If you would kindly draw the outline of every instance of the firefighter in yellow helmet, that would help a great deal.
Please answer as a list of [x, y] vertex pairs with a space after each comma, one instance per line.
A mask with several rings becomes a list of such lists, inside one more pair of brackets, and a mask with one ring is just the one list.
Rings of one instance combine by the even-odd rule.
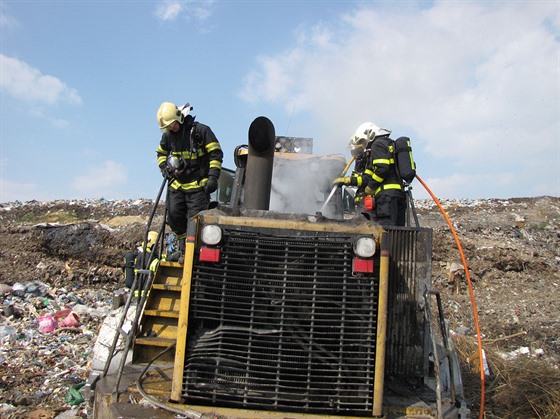
[[210, 200], [210, 194], [217, 189], [223, 158], [223, 153], [219, 142], [210, 127], [196, 121], [190, 112], [193, 108], [189, 104], [179, 107], [170, 102], [163, 102], [157, 112], [157, 121], [162, 134], [159, 146], [156, 151], [158, 164], [163, 176], [169, 180], [168, 186], [167, 217], [168, 224], [179, 239], [179, 250], [183, 251], [184, 237], [186, 232], [187, 220], [208, 207]]
[[[127, 288], [131, 288], [134, 280], [134, 277], [140, 269], [143, 269], [142, 264], [154, 273], [159, 263], [158, 255], [152, 253], [155, 244], [156, 244], [158, 237], [158, 233], [154, 231], [149, 231], [147, 237], [146, 246], [143, 241], [134, 251], [127, 252], [124, 257], [124, 264], [125, 285]], [[142, 288], [142, 284], [138, 284], [138, 288]]]

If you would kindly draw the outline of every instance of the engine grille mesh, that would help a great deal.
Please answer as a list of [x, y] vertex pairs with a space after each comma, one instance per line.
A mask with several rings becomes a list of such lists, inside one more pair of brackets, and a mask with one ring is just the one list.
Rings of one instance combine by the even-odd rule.
[[431, 266], [432, 230], [424, 228], [413, 228], [393, 227], [388, 229], [388, 233], [391, 246], [390, 273], [387, 322], [386, 374], [393, 377], [404, 377], [420, 379], [428, 374], [429, 332], [424, 313], [424, 299], [423, 295], [431, 286]]
[[219, 265], [195, 262], [191, 293], [187, 354], [183, 382], [183, 397], [187, 403], [255, 409], [299, 411], [311, 413], [370, 415], [372, 407], [378, 285], [378, 278], [357, 278], [352, 276], [352, 253], [350, 237], [314, 232], [294, 238], [232, 229], [226, 232], [227, 240], [222, 250], [222, 259]]

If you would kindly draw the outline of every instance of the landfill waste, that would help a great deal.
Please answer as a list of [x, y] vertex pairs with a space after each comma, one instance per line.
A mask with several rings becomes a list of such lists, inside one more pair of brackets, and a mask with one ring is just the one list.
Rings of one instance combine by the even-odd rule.
[[39, 329], [40, 331], [45, 333], [49, 333], [55, 330], [57, 323], [53, 316], [49, 314], [41, 316], [38, 319], [39, 325]]
[[[110, 345], [112, 334], [102, 330], [106, 319], [114, 322], [114, 310], [121, 307], [129, 292], [124, 286], [123, 257], [127, 250], [136, 248], [144, 239], [147, 220], [153, 208], [153, 201], [147, 199], [133, 200], [90, 199], [0, 203], [0, 415], [1, 419], [91, 417], [92, 407], [87, 399], [79, 401], [91, 372], [103, 366], [103, 361], [94, 358], [95, 343]], [[560, 198], [543, 196], [534, 198], [441, 200], [463, 244], [478, 306], [481, 331], [487, 355], [497, 346], [507, 357], [530, 358], [542, 363], [560, 365], [560, 347], [558, 339], [560, 322]], [[416, 200], [415, 205], [421, 226], [433, 228], [432, 287], [444, 295], [444, 310], [450, 322], [451, 335], [474, 339], [475, 332], [469, 294], [454, 241], [447, 224], [431, 200]], [[492, 387], [488, 387], [486, 412], [489, 417], [504, 417], [493, 413]], [[54, 319], [54, 330], [41, 332], [39, 318]], [[162, 204], [153, 219], [157, 225], [163, 221]], [[474, 389], [467, 386], [465, 390], [471, 401], [477, 399], [469, 393]]]
[[79, 405], [84, 402], [84, 398], [82, 394], [81, 395], [80, 390], [85, 384], [85, 382], [78, 385], [74, 385], [70, 386], [66, 395], [66, 401], [68, 405], [73, 406]]

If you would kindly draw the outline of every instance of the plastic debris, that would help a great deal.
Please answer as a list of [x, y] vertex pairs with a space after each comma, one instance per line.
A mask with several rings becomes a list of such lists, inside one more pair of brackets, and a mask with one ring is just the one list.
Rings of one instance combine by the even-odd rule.
[[74, 406], [78, 405], [84, 402], [84, 398], [80, 391], [80, 390], [85, 384], [85, 382], [78, 385], [76, 385], [70, 386], [66, 395], [66, 401], [68, 405]]
[[53, 316], [49, 314], [41, 316], [38, 318], [39, 326], [39, 330], [44, 333], [48, 333], [52, 332], [56, 329], [57, 325], [57, 323]]

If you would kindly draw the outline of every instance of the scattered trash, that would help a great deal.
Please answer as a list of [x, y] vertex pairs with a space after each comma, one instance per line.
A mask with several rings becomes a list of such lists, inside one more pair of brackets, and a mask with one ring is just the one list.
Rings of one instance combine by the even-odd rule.
[[68, 405], [74, 406], [78, 405], [84, 402], [84, 398], [80, 392], [80, 390], [85, 384], [85, 382], [78, 385], [76, 385], [70, 386], [66, 395], [66, 401]]
[[1, 326], [0, 327], [0, 340], [6, 340], [10, 341], [15, 339], [17, 335], [17, 331], [16, 330], [13, 326], [7, 325], [3, 325]]
[[505, 360], [513, 360], [521, 356], [539, 358], [544, 355], [544, 349], [539, 348], [532, 350], [529, 347], [523, 346], [509, 352], [499, 352], [500, 357]]
[[75, 327], [79, 326], [80, 322], [78, 314], [70, 309], [64, 309], [66, 310], [61, 310], [54, 314], [54, 319], [56, 320], [58, 327]]
[[79, 318], [77, 314], [73, 312], [70, 312], [67, 316], [67, 317], [62, 320], [59, 324], [64, 327], [77, 327], [79, 324]]
[[41, 316], [38, 318], [39, 326], [39, 330], [44, 333], [48, 333], [52, 332], [56, 329], [57, 325], [57, 323], [53, 316], [49, 314]]
[[[89, 417], [92, 406], [85, 402], [81, 390], [90, 372], [93, 354], [93, 348], [102, 319], [111, 312], [113, 287], [92, 290], [75, 284], [70, 287], [52, 287], [40, 281], [17, 282], [10, 286], [0, 285], [0, 289], [7, 295], [0, 306], [0, 369], [3, 377], [1, 383], [6, 388], [16, 388], [18, 391], [2, 392], [3, 402], [0, 406], [0, 418], [64, 418]], [[74, 406], [66, 412], [60, 412], [60, 406]]]

